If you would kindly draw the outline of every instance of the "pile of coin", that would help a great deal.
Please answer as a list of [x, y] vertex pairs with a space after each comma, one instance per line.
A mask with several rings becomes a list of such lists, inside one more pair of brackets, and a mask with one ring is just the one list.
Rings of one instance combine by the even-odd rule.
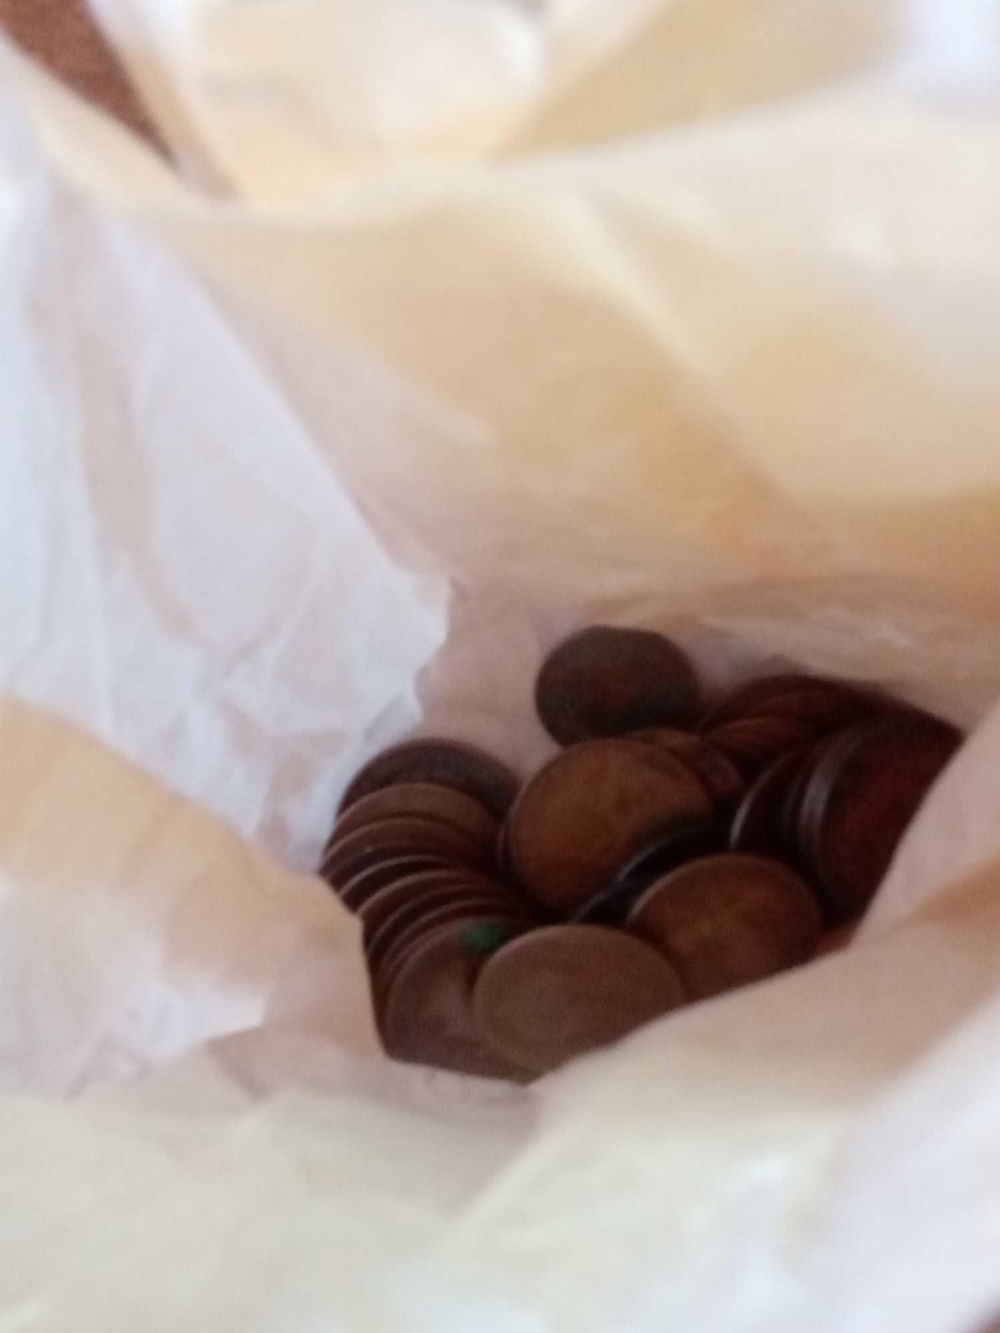
[[657, 633], [597, 626], [569, 638], [545, 661], [536, 683], [535, 704], [542, 723], [564, 749], [524, 785], [508, 767], [474, 746], [436, 738], [406, 742], [376, 757], [357, 775], [344, 797], [320, 872], [361, 920], [375, 1006], [386, 1050], [397, 1059], [523, 1082], [616, 1039], [658, 1015], [798, 966], [841, 938], [868, 905], [919, 805], [963, 738], [950, 724], [873, 689], [794, 672], [755, 680], [706, 707], [693, 666], [675, 645]]

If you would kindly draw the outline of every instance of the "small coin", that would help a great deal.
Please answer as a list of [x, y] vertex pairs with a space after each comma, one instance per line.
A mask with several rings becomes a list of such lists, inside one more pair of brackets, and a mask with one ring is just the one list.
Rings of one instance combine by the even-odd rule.
[[563, 925], [540, 928], [501, 947], [483, 967], [475, 988], [474, 1010], [479, 1029], [491, 1045], [514, 1063], [541, 1075], [576, 1057], [620, 1039], [639, 1026], [683, 1004], [686, 995], [673, 965], [655, 950], [622, 932], [586, 925]]
[[646, 744], [624, 740], [589, 741], [570, 748], [546, 765], [524, 789], [510, 814], [509, 853], [518, 880], [531, 895], [555, 911], [572, 912], [608, 883], [622, 862], [647, 840], [675, 825], [709, 818], [713, 805], [702, 783], [675, 757]]
[[799, 749], [816, 738], [816, 728], [808, 722], [793, 716], [772, 716], [764, 715], [725, 723], [708, 733], [709, 739], [732, 760], [745, 778], [752, 781], [762, 769], [790, 750]]
[[485, 913], [439, 926], [423, 935], [407, 954], [387, 984], [382, 1011], [382, 1034], [387, 1053], [399, 1060], [488, 1077], [523, 1081], [526, 1070], [494, 1049], [482, 1037], [472, 1010], [473, 987], [484, 962], [504, 943], [519, 933], [520, 927], [503, 914]]
[[688, 764], [705, 785], [720, 811], [733, 809], [743, 796], [746, 785], [738, 769], [729, 758], [702, 735], [671, 728], [648, 728], [631, 734], [626, 738], [659, 746]]
[[692, 666], [683, 652], [662, 635], [643, 630], [593, 626], [570, 637], [557, 647], [542, 666], [536, 683], [535, 700], [539, 717], [548, 732], [564, 746], [596, 737], [619, 736], [645, 727], [682, 725], [693, 720], [697, 707], [698, 685]]
[[839, 918], [859, 915], [868, 906], [888, 868], [900, 840], [934, 782], [960, 745], [962, 736], [953, 727], [914, 713], [905, 712], [856, 724], [833, 738], [818, 760], [803, 797], [800, 820], [800, 844], [808, 864]]
[[488, 868], [492, 863], [492, 852], [483, 848], [461, 830], [437, 820], [400, 817], [365, 826], [350, 834], [330, 848], [322, 864], [321, 875], [335, 886], [340, 886], [362, 871], [382, 861], [411, 853], [434, 853], [451, 857], [463, 864]]
[[403, 783], [375, 791], [352, 804], [340, 817], [327, 845], [328, 850], [358, 829], [395, 817], [415, 817], [430, 818], [456, 827], [477, 842], [492, 849], [495, 845], [499, 828], [498, 821], [477, 801], [454, 788], [430, 783]]
[[786, 807], [792, 790], [801, 780], [803, 752], [797, 749], [780, 757], [763, 770], [749, 788], [734, 817], [729, 842], [730, 848], [735, 851], [784, 859], [788, 852], [785, 840], [785, 821]]
[[767, 977], [812, 958], [820, 937], [820, 913], [812, 893], [797, 874], [774, 860], [743, 855], [725, 854], [692, 862], [657, 881], [637, 903], [628, 920], [629, 929], [661, 949], [673, 962], [692, 997], [706, 998]]
[[446, 739], [426, 738], [405, 742], [379, 754], [363, 767], [350, 784], [340, 804], [341, 815], [364, 797], [375, 791], [405, 783], [427, 783], [456, 789], [480, 803], [497, 819], [502, 819], [513, 802], [520, 784], [515, 774], [505, 765], [478, 747]]
[[461, 868], [453, 859], [432, 855], [398, 857], [380, 862], [350, 879], [338, 892], [345, 907], [356, 912], [365, 901], [383, 888], [396, 881], [426, 870], [446, 869], [452, 871]]
[[367, 946], [382, 925], [388, 921], [399, 908], [423, 899], [430, 893], [443, 888], [461, 888], [465, 890], [476, 887], [482, 892], [494, 893], [493, 882], [483, 877], [479, 879], [459, 868], [452, 870], [424, 871], [395, 882], [387, 886], [365, 902], [357, 911], [363, 925], [364, 939]]

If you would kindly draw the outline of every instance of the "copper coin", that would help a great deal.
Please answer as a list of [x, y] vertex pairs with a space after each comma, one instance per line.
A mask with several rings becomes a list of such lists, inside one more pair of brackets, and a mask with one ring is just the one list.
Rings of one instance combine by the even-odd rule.
[[471, 894], [427, 911], [422, 917], [392, 939], [371, 964], [373, 1000], [380, 1021], [385, 998], [397, 973], [413, 950], [419, 948], [422, 939], [441, 925], [485, 915], [507, 921], [519, 933], [537, 926], [537, 922], [486, 898], [475, 899]]
[[463, 864], [485, 867], [492, 865], [492, 852], [484, 849], [466, 834], [452, 826], [435, 820], [414, 817], [390, 819], [358, 829], [330, 848], [322, 865], [321, 874], [336, 886], [343, 884], [366, 868], [396, 856], [419, 852], [450, 856]]
[[832, 741], [817, 763], [803, 798], [800, 826], [801, 848], [820, 885], [840, 916], [858, 915], [868, 906], [889, 866], [899, 842], [930, 788], [962, 742], [960, 734], [948, 725], [913, 714], [902, 713], [849, 727]]
[[425, 870], [446, 869], [452, 871], [463, 868], [452, 859], [433, 855], [401, 856], [380, 862], [350, 879], [339, 890], [339, 896], [346, 907], [355, 912], [366, 901], [381, 889], [396, 881]]
[[759, 857], [726, 854], [692, 862], [656, 882], [637, 903], [628, 920], [629, 929], [663, 950], [672, 960], [693, 998], [706, 998], [764, 978], [812, 958], [820, 937], [820, 913], [812, 893], [798, 875], [778, 862]]
[[493, 894], [493, 883], [484, 877], [478, 879], [468, 872], [459, 868], [454, 870], [444, 870], [420, 872], [389, 885], [364, 903], [357, 912], [362, 922], [366, 945], [372, 939], [381, 926], [401, 907], [424, 898], [430, 893], [442, 888], [460, 888], [467, 890], [477, 886], [481, 892]]
[[620, 1039], [639, 1026], [665, 1014], [685, 1001], [685, 992], [674, 966], [654, 949], [622, 932], [586, 925], [557, 925], [535, 930], [501, 947], [483, 967], [475, 988], [474, 1009], [479, 1028], [491, 1045], [513, 1062], [541, 1075], [576, 1057]]
[[801, 748], [816, 737], [816, 728], [809, 723], [793, 716], [769, 716], [765, 715], [728, 722], [708, 732], [709, 739], [733, 761], [744, 777], [752, 781], [763, 768], [788, 751]]
[[739, 770], [727, 756], [702, 735], [670, 728], [648, 728], [633, 733], [627, 738], [659, 746], [688, 764], [705, 785], [720, 810], [732, 810], [743, 796], [746, 785]]
[[686, 862], [726, 850], [728, 831], [723, 823], [712, 822], [677, 827], [666, 835], [657, 838], [642, 848], [619, 869], [611, 886], [595, 895], [579, 909], [572, 919], [578, 923], [623, 927], [636, 901], [654, 881]]
[[803, 751], [797, 750], [785, 754], [765, 768], [749, 788], [734, 817], [728, 844], [733, 851], [782, 858], [787, 855], [785, 820], [786, 808], [792, 789], [801, 782]]
[[735, 688], [705, 714], [699, 725], [699, 732], [706, 732], [726, 723], [743, 718], [758, 705], [772, 698], [812, 683], [819, 678], [800, 672], [789, 672], [757, 678]]
[[370, 968], [375, 970], [389, 948], [416, 923], [420, 923], [428, 915], [445, 906], [472, 902], [478, 906], [488, 906], [495, 909], [503, 901], [499, 892], [474, 881], [463, 883], [458, 882], [427, 889], [411, 896], [397, 907], [374, 929], [366, 922], [364, 948]]
[[594, 626], [575, 634], [558, 646], [543, 664], [536, 683], [535, 700], [538, 714], [547, 731], [563, 745], [604, 736], [617, 736], [646, 727], [682, 725], [695, 719], [699, 686], [691, 665], [684, 653], [665, 637], [651, 631]]
[[388, 1053], [396, 1059], [488, 1077], [522, 1080], [526, 1071], [494, 1049], [482, 1037], [472, 1011], [473, 987], [484, 962], [502, 945], [518, 933], [519, 927], [503, 914], [484, 914], [444, 924], [425, 934], [409, 952], [387, 984], [382, 1011], [382, 1037]]
[[446, 739], [426, 738], [405, 742], [381, 753], [367, 763], [351, 782], [340, 804], [341, 814], [372, 792], [404, 783], [428, 783], [453, 788], [476, 800], [498, 819], [502, 819], [513, 802], [520, 785], [518, 778], [507, 766], [478, 747]]
[[498, 821], [477, 801], [453, 788], [427, 783], [404, 783], [376, 791], [356, 802], [341, 815], [327, 845], [328, 849], [356, 830], [390, 818], [403, 817], [429, 818], [452, 825], [485, 847], [494, 848], [499, 828]]
[[543, 768], [524, 789], [511, 814], [508, 851], [518, 879], [530, 894], [555, 911], [571, 912], [606, 885], [624, 860], [653, 836], [677, 824], [707, 819], [713, 806], [705, 788], [682, 762], [655, 747], [628, 740], [587, 741], [562, 753]]

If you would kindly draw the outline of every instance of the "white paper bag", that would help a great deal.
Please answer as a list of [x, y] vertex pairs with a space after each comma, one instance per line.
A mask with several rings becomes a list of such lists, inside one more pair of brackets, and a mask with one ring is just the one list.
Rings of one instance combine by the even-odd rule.
[[[711, 1333], [972, 1333], [999, 1308], [1000, 713], [986, 714], [1000, 691], [997, 393], [1000, 29], [991, 3], [648, 2], [453, 0], [252, 4], [100, 0], [99, 9], [202, 174], [186, 180], [13, 54], [0, 52], [0, 624], [0, 978], [4, 1058], [0, 1125], [0, 1312], [17, 1330], [208, 1329], [705, 1330]], [[668, 628], [719, 683], [777, 656], [888, 685], [978, 728], [908, 833], [859, 940], [847, 953], [671, 1017], [525, 1091], [390, 1065], [377, 1050], [354, 925], [319, 881], [292, 872], [312, 865], [340, 788], [366, 754], [419, 725], [481, 740], [527, 771], [547, 750], [530, 708], [531, 677], [547, 646], [569, 626], [597, 615]]]

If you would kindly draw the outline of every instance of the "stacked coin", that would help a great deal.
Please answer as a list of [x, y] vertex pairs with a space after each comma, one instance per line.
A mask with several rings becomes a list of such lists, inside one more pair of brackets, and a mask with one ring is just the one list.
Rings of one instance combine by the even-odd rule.
[[475, 747], [436, 739], [409, 742], [379, 755], [358, 774], [345, 796], [320, 871], [361, 919], [379, 1025], [388, 1052], [400, 1059], [517, 1080], [538, 1076], [678, 1006], [774, 975], [834, 946], [868, 904], [918, 806], [962, 739], [952, 726], [876, 691], [800, 673], [756, 679], [705, 710], [694, 669], [677, 646], [655, 633], [598, 626], [567, 639], [547, 660], [538, 677], [535, 702], [541, 722], [565, 748], [522, 787], [508, 768]]

